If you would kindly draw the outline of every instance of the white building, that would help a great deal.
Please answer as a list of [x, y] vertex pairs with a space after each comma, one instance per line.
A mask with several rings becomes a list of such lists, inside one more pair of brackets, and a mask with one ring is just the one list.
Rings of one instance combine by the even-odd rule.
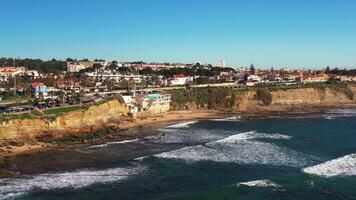
[[218, 67], [225, 68], [226, 66], [226, 65], [225, 61], [221, 60], [223, 61], [219, 61], [217, 65]]
[[175, 75], [171, 80], [170, 78], [169, 84], [172, 86], [182, 86], [187, 84], [192, 81], [193, 81], [193, 78], [191, 77], [185, 77], [185, 76], [181, 74], [177, 74], [179, 75]]

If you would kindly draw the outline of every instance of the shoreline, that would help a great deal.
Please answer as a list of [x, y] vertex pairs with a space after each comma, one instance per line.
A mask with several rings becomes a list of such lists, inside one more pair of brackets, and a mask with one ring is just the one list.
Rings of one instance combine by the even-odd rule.
[[[87, 142], [78, 141], [70, 142], [65, 142], [58, 144], [54, 144], [43, 142], [38, 142], [31, 144], [25, 144], [21, 146], [11, 145], [7, 145], [0, 148], [0, 165], [11, 161], [11, 159], [17, 156], [39, 152], [43, 152], [55, 148], [62, 148], [76, 146], [96, 145], [115, 140], [116, 141], [120, 141], [136, 139], [151, 135], [159, 128], [186, 121], [210, 119], [220, 119], [235, 116], [239, 117], [241, 119], [253, 119], [280, 118], [304, 116], [322, 114], [331, 109], [356, 109], [355, 105], [349, 105], [347, 106], [323, 107], [310, 109], [302, 111], [302, 110], [273, 112], [252, 112], [246, 113], [240, 112], [236, 113], [232, 112], [225, 112], [214, 110], [202, 110], [172, 111], [168, 112], [161, 116], [154, 116], [141, 119], [137, 119], [130, 121], [124, 121], [119, 124], [114, 124], [114, 132], [118, 131], [119, 133], [103, 135]], [[111, 128], [110, 127], [102, 129], [104, 131]]]
[[[47, 150], [55, 148], [62, 148], [70, 146], [81, 145], [96, 144], [110, 141], [115, 139], [118, 141], [133, 139], [147, 135], [151, 132], [160, 127], [168, 125], [185, 121], [196, 120], [210, 119], [223, 118], [227, 116], [225, 113], [218, 111], [201, 111], [197, 112], [187, 111], [171, 111], [162, 116], [156, 116], [150, 117], [143, 119], [137, 119], [130, 121], [125, 121], [114, 125], [115, 130], [120, 130], [120, 133], [116, 136], [105, 135], [94, 140], [86, 143], [82, 143], [81, 141], [73, 142], [66, 142], [59, 144], [53, 144], [44, 142], [40, 142], [30, 143], [18, 146], [9, 144], [0, 148], [0, 164], [5, 163], [17, 156], [39, 152], [47, 151]], [[102, 130], [103, 132], [111, 127], [107, 127]], [[0, 172], [1, 175], [1, 169]]]

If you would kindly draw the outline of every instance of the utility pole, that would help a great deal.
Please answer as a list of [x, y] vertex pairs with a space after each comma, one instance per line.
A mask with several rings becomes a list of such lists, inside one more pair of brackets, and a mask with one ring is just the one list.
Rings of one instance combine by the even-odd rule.
[[[14, 93], [16, 96], [16, 73], [14, 76]], [[16, 66], [16, 58], [13, 58], [14, 62], [14, 69]]]

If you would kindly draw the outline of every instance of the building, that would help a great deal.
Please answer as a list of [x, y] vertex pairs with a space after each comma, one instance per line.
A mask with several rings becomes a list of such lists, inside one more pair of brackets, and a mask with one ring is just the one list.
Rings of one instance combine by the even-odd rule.
[[80, 90], [81, 86], [81, 82], [76, 80], [60, 80], [56, 82], [57, 89], [58, 88], [64, 90], [73, 90], [77, 88], [77, 89], [79, 88]]
[[169, 94], [162, 94], [159, 93], [155, 94], [151, 94], [140, 96], [138, 98], [137, 102], [141, 109], [141, 111], [148, 112], [151, 114], [162, 114], [170, 110], [171, 95]]
[[34, 82], [30, 84], [31, 88], [33, 89], [34, 95], [37, 98], [41, 97], [40, 96], [41, 93], [45, 99], [48, 95], [48, 89], [46, 85], [44, 83], [40, 82]]
[[0, 68], [0, 76], [11, 77], [22, 74], [26, 71], [26, 68], [24, 67], [4, 67]]
[[261, 82], [261, 78], [260, 77], [256, 75], [251, 74], [247, 76], [246, 85], [247, 86], [254, 86], [256, 84]]
[[226, 65], [225, 61], [221, 60], [223, 61], [219, 61], [217, 65], [218, 67], [225, 68], [226, 66]]
[[89, 69], [87, 68], [92, 68], [94, 63], [95, 62], [87, 61], [81, 61], [79, 62], [67, 62], [67, 72], [79, 72], [80, 70]]
[[169, 85], [172, 86], [182, 86], [187, 84], [192, 81], [193, 81], [193, 78], [191, 77], [186, 77], [182, 74], [176, 74], [178, 75], [174, 75], [174, 77], [169, 80]]
[[329, 80], [329, 76], [326, 74], [311, 75], [307, 74], [306, 76], [305, 74], [300, 77], [300, 82], [303, 83], [320, 83], [327, 82]]

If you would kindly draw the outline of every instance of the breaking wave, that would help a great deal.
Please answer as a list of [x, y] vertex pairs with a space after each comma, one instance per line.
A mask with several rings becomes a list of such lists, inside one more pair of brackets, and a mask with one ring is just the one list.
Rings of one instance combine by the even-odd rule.
[[204, 161], [227, 162], [232, 162], [242, 164], [261, 164], [282, 165], [287, 166], [302, 167], [308, 164], [310, 159], [306, 156], [293, 150], [275, 145], [276, 144], [252, 140], [258, 138], [287, 139], [289, 139], [289, 136], [277, 134], [267, 134], [252, 132], [248, 132], [246, 133], [236, 134], [220, 140], [209, 142], [204, 145], [191, 146], [155, 155], [157, 157], [171, 159], [182, 159], [188, 162]]
[[210, 130], [204, 129], [185, 130], [177, 129], [171, 129], [171, 131], [170, 132], [162, 131], [158, 134], [144, 138], [152, 143], [161, 143], [170, 144], [168, 143], [175, 144], [179, 143], [182, 144], [195, 144], [208, 142], [224, 138], [226, 134], [231, 134], [231, 131], [227, 131], [215, 129]]
[[15, 196], [20, 195], [35, 189], [46, 190], [58, 189], [67, 188], [77, 188], [86, 187], [98, 183], [107, 183], [119, 181], [126, 179], [130, 176], [140, 174], [147, 168], [139, 166], [137, 167], [125, 168], [116, 168], [101, 170], [84, 170], [71, 172], [61, 173], [45, 174], [41, 174], [33, 176], [26, 176], [15, 178], [0, 179], [0, 199], [4, 199], [11, 198]]
[[190, 126], [191, 125], [192, 125], [198, 122], [199, 121], [187, 121], [189, 122], [185, 122], [172, 125], [166, 127], [164, 127], [169, 129], [180, 128], [189, 128]]
[[341, 118], [354, 117], [356, 116], [356, 109], [330, 109], [332, 110], [328, 110], [325, 115], [323, 115], [324, 118], [330, 120], [337, 118]]
[[116, 142], [112, 142], [104, 143], [106, 144], [94, 145], [87, 148], [89, 149], [100, 148], [116, 144], [124, 144], [136, 142], [138, 141], [138, 139], [134, 139], [132, 140], [125, 140]]
[[253, 131], [249, 131], [251, 132], [247, 132], [234, 135], [228, 137], [217, 141], [211, 142], [213, 143], [208, 143], [208, 145], [211, 144], [229, 144], [234, 143], [238, 141], [256, 139], [291, 139], [291, 136], [279, 134], [270, 134], [260, 133]]
[[221, 119], [212, 119], [209, 121], [240, 121], [241, 117], [239, 116], [232, 116], [234, 117], [229, 117]]
[[306, 173], [325, 177], [342, 176], [355, 176], [356, 174], [356, 154], [351, 154], [343, 157], [328, 161], [324, 163], [314, 166], [305, 168], [302, 170]]
[[280, 185], [275, 183], [270, 180], [255, 180], [257, 181], [242, 182], [237, 184], [238, 188], [240, 186], [257, 187], [262, 187], [266, 188], [267, 187], [272, 187], [277, 188], [281, 187]]

